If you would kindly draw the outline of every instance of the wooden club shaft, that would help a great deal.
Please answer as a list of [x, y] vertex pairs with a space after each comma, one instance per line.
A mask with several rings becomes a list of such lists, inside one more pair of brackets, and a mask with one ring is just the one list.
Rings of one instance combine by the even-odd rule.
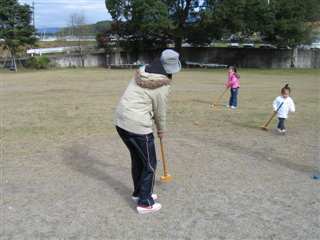
[[163, 165], [164, 176], [168, 176], [169, 175], [168, 170], [166, 159], [165, 157], [164, 146], [162, 139], [160, 137], [160, 143], [161, 153]]
[[283, 101], [275, 112], [273, 112], [273, 113], [269, 120], [267, 121], [263, 127], [264, 128], [266, 129], [269, 125], [273, 119], [277, 114], [282, 107], [284, 103]]
[[277, 112], [274, 112], [271, 116], [269, 120], [265, 123], [263, 127], [266, 128], [268, 127], [271, 122], [277, 114]]
[[218, 105], [220, 102], [222, 98], [226, 93], [228, 89], [227, 87], [223, 92], [216, 100], [216, 101], [213, 102], [213, 105]]

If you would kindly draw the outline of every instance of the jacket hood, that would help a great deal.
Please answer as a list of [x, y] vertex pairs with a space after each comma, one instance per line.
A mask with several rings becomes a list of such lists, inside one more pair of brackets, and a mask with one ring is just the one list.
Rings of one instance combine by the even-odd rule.
[[144, 68], [138, 69], [135, 75], [135, 80], [138, 86], [139, 86], [142, 88], [151, 89], [155, 89], [159, 88], [163, 86], [170, 85], [171, 81], [167, 76], [160, 74], [149, 73], [145, 72]]

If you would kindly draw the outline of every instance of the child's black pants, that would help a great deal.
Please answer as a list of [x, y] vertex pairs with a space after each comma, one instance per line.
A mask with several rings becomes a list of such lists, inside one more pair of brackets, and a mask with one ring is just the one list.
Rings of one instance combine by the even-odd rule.
[[153, 190], [155, 179], [155, 174], [157, 162], [156, 157], [156, 153], [153, 133], [144, 135], [132, 133], [118, 127], [116, 127], [118, 133], [121, 138], [127, 147], [129, 151], [131, 156], [132, 166], [131, 170], [132, 172], [132, 177], [134, 185], [134, 189], [133, 196], [139, 197], [138, 205], [145, 206], [150, 206], [154, 204], [154, 201], [151, 196], [153, 192]]
[[283, 130], [287, 129], [285, 127], [285, 120], [287, 119], [283, 118], [278, 118], [278, 129]]

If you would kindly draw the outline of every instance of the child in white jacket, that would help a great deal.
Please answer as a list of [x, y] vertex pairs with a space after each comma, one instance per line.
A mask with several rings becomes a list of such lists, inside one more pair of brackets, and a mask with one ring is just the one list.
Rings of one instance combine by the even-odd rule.
[[281, 133], [285, 133], [286, 131], [285, 125], [285, 121], [288, 117], [289, 112], [295, 112], [295, 105], [293, 100], [290, 96], [291, 90], [288, 84], [286, 84], [281, 90], [281, 96], [279, 96], [274, 100], [273, 104], [273, 108], [275, 112], [277, 112], [278, 121], [278, 125], [277, 127], [279, 132]]

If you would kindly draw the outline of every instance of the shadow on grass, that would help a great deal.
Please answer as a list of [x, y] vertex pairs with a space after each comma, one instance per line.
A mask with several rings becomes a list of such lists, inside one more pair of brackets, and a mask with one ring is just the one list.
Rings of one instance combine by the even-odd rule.
[[255, 122], [250, 122], [242, 123], [228, 119], [227, 122], [231, 123], [233, 125], [239, 126], [239, 127], [248, 129], [261, 130], [262, 132], [261, 126], [262, 128], [263, 123], [260, 124], [260, 126]]
[[192, 102], [200, 103], [205, 104], [212, 105], [212, 103], [213, 102], [204, 100], [198, 99], [192, 99]]
[[91, 178], [104, 182], [124, 199], [132, 209], [135, 209], [135, 205], [132, 201], [130, 197], [132, 190], [126, 185], [110, 174], [111, 172], [120, 171], [128, 171], [128, 169], [124, 169], [114, 165], [103, 162], [99, 159], [93, 156], [89, 155], [89, 148], [85, 145], [76, 143], [67, 148], [63, 148], [63, 162], [69, 167], [73, 170]]
[[[219, 147], [228, 151], [232, 151], [240, 155], [247, 155], [251, 157], [257, 161], [264, 161], [270, 163], [274, 165], [278, 165], [295, 171], [304, 173], [309, 175], [314, 173], [317, 170], [315, 166], [303, 165], [293, 162], [288, 159], [280, 157], [275, 154], [272, 154], [273, 150], [271, 149], [255, 149], [255, 146], [248, 147], [232, 141], [225, 141], [216, 139], [212, 139], [215, 146]], [[188, 136], [184, 136], [193, 139], [198, 139], [199, 142], [204, 140], [197, 138], [199, 137], [194, 135], [190, 134]]]
[[228, 146], [228, 149], [231, 149], [236, 152], [240, 154], [246, 153], [250, 156], [256, 159], [261, 159], [264, 161], [269, 162], [273, 164], [277, 164], [279, 165], [295, 171], [304, 172], [302, 173], [312, 174], [315, 170], [315, 168], [310, 166], [298, 164], [290, 161], [290, 160], [271, 154], [272, 151], [265, 151], [255, 150], [252, 148], [243, 147], [243, 146], [233, 143], [229, 142], [225, 142], [221, 144], [221, 141], [218, 145], [221, 147], [225, 147]]

